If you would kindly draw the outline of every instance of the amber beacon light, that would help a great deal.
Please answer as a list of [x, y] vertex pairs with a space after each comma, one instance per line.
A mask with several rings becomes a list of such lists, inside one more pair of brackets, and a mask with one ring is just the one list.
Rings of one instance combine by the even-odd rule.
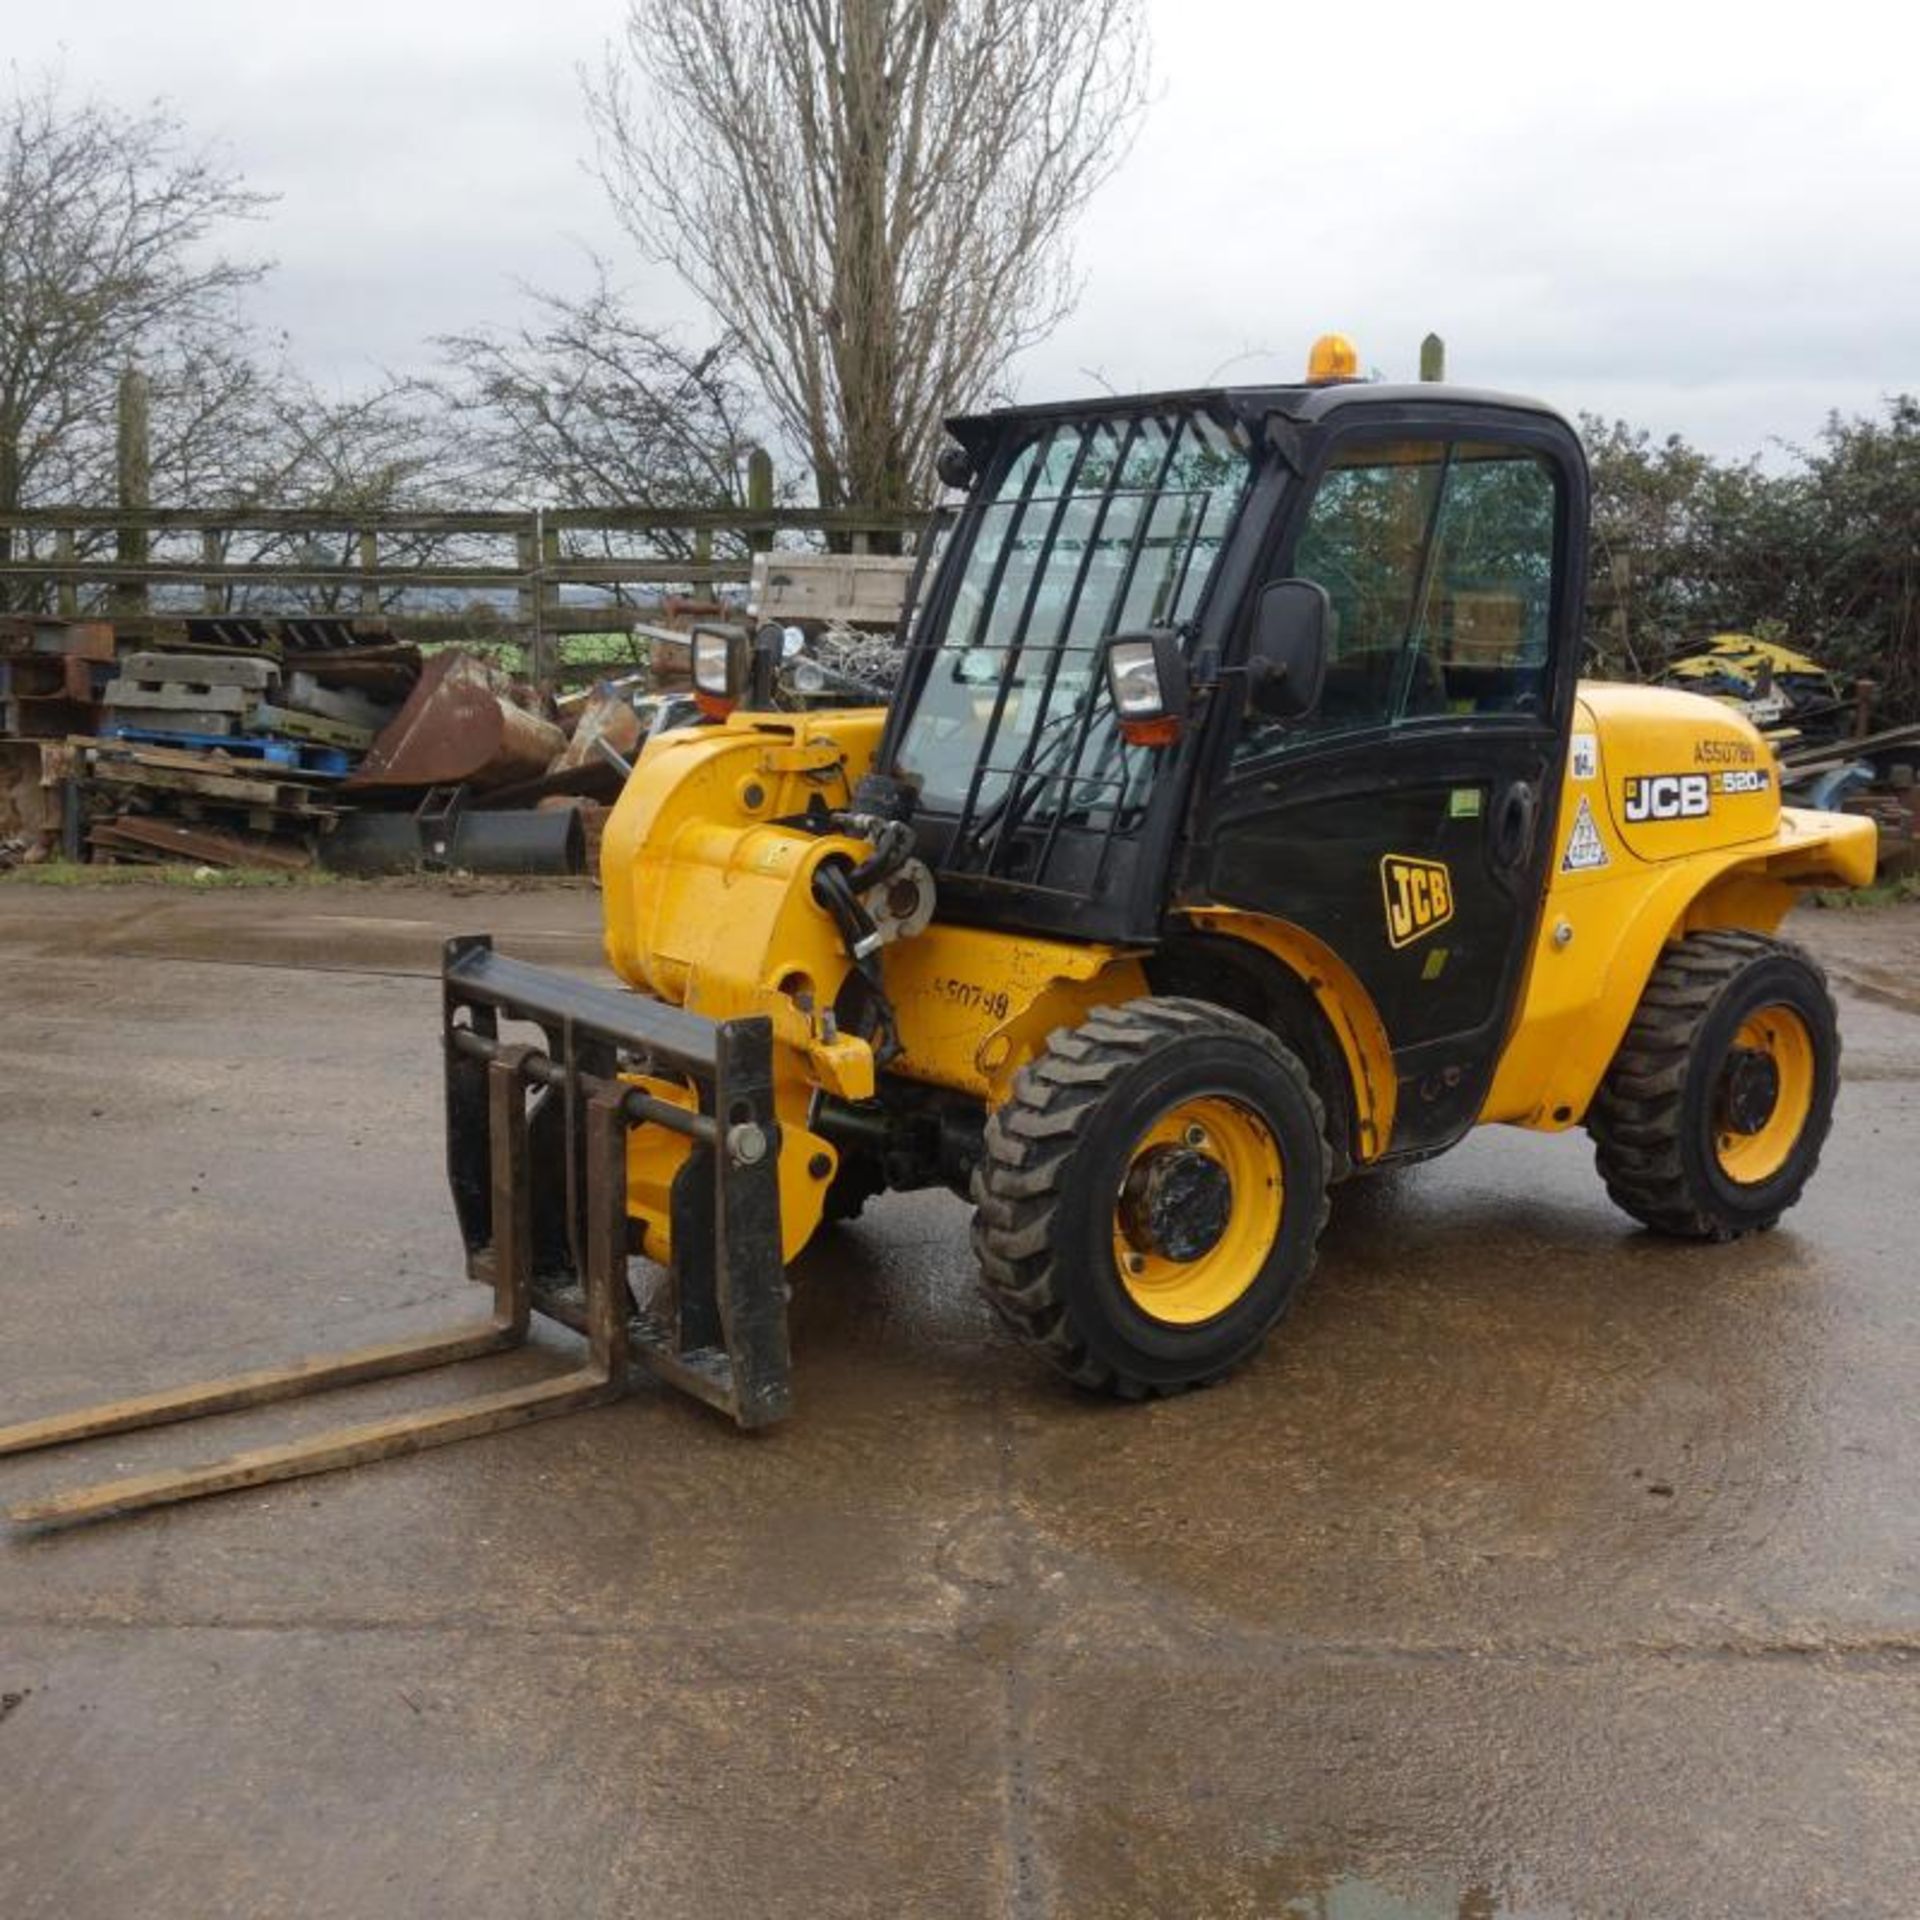
[[1354, 380], [1359, 377], [1357, 348], [1349, 337], [1338, 333], [1329, 333], [1318, 337], [1310, 350], [1307, 373], [1308, 384], [1327, 384]]

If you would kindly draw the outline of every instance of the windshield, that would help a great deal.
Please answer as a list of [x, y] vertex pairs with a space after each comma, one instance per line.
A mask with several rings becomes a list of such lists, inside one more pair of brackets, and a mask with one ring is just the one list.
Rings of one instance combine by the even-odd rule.
[[961, 815], [955, 851], [968, 830], [1010, 815], [1017, 822], [1097, 810], [1108, 820], [1140, 802], [1152, 769], [1149, 751], [1124, 747], [1114, 730], [1102, 659], [1103, 641], [1117, 632], [1188, 623], [1200, 601], [1245, 490], [1250, 468], [1245, 432], [1198, 411], [1166, 410], [1040, 425], [1017, 453], [976, 522], [938, 647], [901, 737], [894, 771], [918, 789], [922, 806]]

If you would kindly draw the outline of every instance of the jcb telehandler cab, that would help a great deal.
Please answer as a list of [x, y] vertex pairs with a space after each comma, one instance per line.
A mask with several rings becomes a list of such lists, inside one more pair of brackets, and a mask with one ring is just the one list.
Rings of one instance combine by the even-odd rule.
[[[1580, 682], [1588, 475], [1575, 433], [1545, 406], [1487, 393], [1331, 381], [1016, 408], [956, 421], [942, 477], [966, 491], [911, 607], [901, 680], [887, 708], [779, 709], [779, 634], [699, 632], [694, 671], [707, 721], [649, 742], [608, 825], [603, 854], [607, 959], [633, 992], [590, 988], [454, 941], [445, 968], [450, 1171], [473, 1273], [496, 1287], [495, 1344], [540, 1310], [594, 1334], [580, 1375], [202, 1471], [45, 1502], [26, 1516], [63, 1519], [435, 1443], [619, 1390], [630, 1357], [758, 1427], [789, 1411], [785, 1267], [821, 1227], [885, 1190], [945, 1184], [969, 1200], [984, 1290], [1009, 1327], [1080, 1385], [1135, 1399], [1218, 1379], [1264, 1339], [1308, 1274], [1333, 1181], [1440, 1152], [1478, 1123], [1589, 1130], [1613, 1198], [1655, 1231], [1710, 1241], [1769, 1226], [1800, 1196], [1828, 1130], [1838, 1070], [1835, 1011], [1818, 967], [1772, 934], [1800, 885], [1870, 878], [1872, 824], [1782, 807], [1771, 750], [1743, 718], [1694, 695]], [[0, 1451], [236, 1403], [232, 1382], [150, 1402], [0, 1435]], [[244, 1382], [255, 1399], [422, 1363], [381, 1351]]]

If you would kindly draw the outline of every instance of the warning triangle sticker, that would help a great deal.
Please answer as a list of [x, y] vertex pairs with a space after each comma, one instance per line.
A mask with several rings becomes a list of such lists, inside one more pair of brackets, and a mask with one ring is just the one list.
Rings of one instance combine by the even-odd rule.
[[1604, 867], [1609, 864], [1609, 856], [1594, 819], [1589, 801], [1584, 795], [1580, 800], [1561, 866], [1561, 872], [1576, 872]]

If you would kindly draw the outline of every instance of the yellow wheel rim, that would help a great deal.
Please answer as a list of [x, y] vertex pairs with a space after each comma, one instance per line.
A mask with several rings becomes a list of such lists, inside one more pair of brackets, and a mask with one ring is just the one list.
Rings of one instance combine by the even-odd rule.
[[[1756, 1184], [1772, 1178], [1784, 1167], [1801, 1136], [1814, 1103], [1816, 1059], [1813, 1037], [1800, 1013], [1778, 1003], [1755, 1012], [1739, 1029], [1722, 1069], [1713, 1118], [1715, 1155], [1722, 1173], [1740, 1184]], [[1772, 1084], [1771, 1104], [1752, 1088]]]
[[1116, 1196], [1112, 1242], [1117, 1271], [1133, 1304], [1155, 1320], [1183, 1326], [1209, 1321], [1236, 1303], [1254, 1283], [1272, 1250], [1284, 1209], [1284, 1179], [1280, 1152], [1271, 1130], [1255, 1111], [1231, 1097], [1213, 1095], [1186, 1100], [1169, 1109], [1138, 1138]]

